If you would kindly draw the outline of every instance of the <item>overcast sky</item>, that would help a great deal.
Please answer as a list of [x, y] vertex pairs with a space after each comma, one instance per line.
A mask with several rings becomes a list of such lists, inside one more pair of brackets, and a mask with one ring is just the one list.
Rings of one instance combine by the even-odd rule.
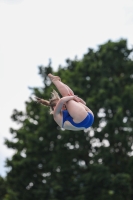
[[52, 59], [52, 65], [56, 71], [60, 64], [64, 66], [66, 58], [74, 59], [75, 56], [82, 57], [89, 47], [96, 49], [98, 45], [105, 43], [110, 39], [114, 41], [118, 41], [121, 38], [127, 39], [129, 46], [133, 46], [133, 0], [0, 0], [0, 90], [1, 94], [0, 101], [0, 175], [5, 176], [6, 172], [6, 168], [4, 167], [5, 159], [11, 157], [13, 152], [4, 145], [4, 138], [12, 138], [8, 128], [16, 126], [11, 120], [10, 117], [14, 108], [18, 110], [25, 110], [25, 106], [24, 102], [29, 99], [30, 93], [28, 86], [42, 86], [42, 82], [40, 77], [38, 74], [38, 65], [47, 65], [50, 58]]

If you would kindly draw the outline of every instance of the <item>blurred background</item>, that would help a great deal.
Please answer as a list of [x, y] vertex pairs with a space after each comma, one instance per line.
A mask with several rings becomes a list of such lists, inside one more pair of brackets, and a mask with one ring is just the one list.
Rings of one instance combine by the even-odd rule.
[[[81, 0], [55, 0], [51, 0], [47, 1], [43, 0], [0, 0], [0, 89], [1, 93], [0, 104], [0, 120], [1, 124], [0, 135], [0, 176], [4, 179], [9, 171], [14, 168], [12, 164], [8, 163], [8, 169], [5, 165], [6, 158], [12, 159], [12, 155], [18, 151], [10, 142], [13, 137], [9, 128], [11, 127], [16, 130], [20, 125], [19, 118], [24, 115], [16, 111], [12, 121], [11, 118], [14, 109], [25, 112], [29, 111], [25, 102], [28, 101], [32, 104], [29, 97], [34, 94], [48, 97], [50, 91], [46, 86], [46, 76], [48, 72], [56, 72], [62, 76], [65, 83], [69, 83], [73, 90], [87, 101], [86, 91], [82, 92], [82, 78], [91, 77], [91, 73], [95, 67], [91, 63], [91, 61], [85, 61], [87, 54], [94, 64], [100, 59], [102, 67], [103, 74], [92, 73], [93, 80], [92, 85], [95, 78], [94, 74], [102, 78], [109, 75], [104, 73], [104, 69], [108, 67], [115, 57], [116, 54], [111, 54], [115, 48], [121, 51], [120, 49], [125, 49], [124, 52], [130, 60], [130, 64], [124, 66], [123, 62], [116, 61], [113, 66], [125, 69], [130, 68], [125, 74], [131, 71], [128, 77], [132, 76], [133, 66], [131, 69], [132, 54], [129, 54], [133, 44], [133, 1], [131, 0]], [[76, 80], [71, 79], [78, 72], [77, 76], [81, 75], [80, 70], [83, 72], [78, 90], [76, 87]], [[41, 193], [39, 200], [43, 197], [46, 199], [68, 199], [65, 197], [54, 196], [48, 197]], [[105, 111], [99, 104], [94, 109], [96, 117], [100, 108], [103, 117]], [[98, 91], [90, 85], [89, 90], [93, 90], [92, 97]], [[16, 131], [14, 143], [17, 143], [20, 139]], [[99, 122], [96, 119], [96, 123], [93, 132], [97, 131]], [[113, 195], [115, 190], [108, 188], [108, 194]], [[94, 107], [94, 100], [90, 98], [88, 101]], [[43, 175], [49, 177], [49, 173], [53, 173], [49, 171]], [[83, 197], [80, 193], [80, 199], [88, 199], [88, 197]], [[106, 57], [110, 50], [111, 58]], [[93, 49], [93, 55], [91, 58], [91, 50], [87, 49]], [[129, 83], [127, 78], [123, 84]], [[10, 199], [18, 199], [15, 195]], [[28, 189], [33, 186], [31, 181]], [[31, 91], [29, 88], [39, 88]], [[107, 98], [106, 94], [102, 93], [103, 97]], [[28, 199], [32, 198], [27, 196], [22, 198]], [[79, 161], [82, 167], [84, 162]], [[114, 70], [112, 77], [116, 75]], [[6, 144], [4, 144], [5, 138], [7, 139]], [[108, 44], [109, 40], [114, 42]], [[99, 45], [103, 45], [100, 50]], [[120, 59], [125, 59], [118, 55]], [[105, 130], [104, 134], [109, 134]], [[92, 138], [95, 133], [91, 133]], [[51, 183], [51, 193], [53, 192]], [[61, 188], [56, 188], [61, 192]], [[32, 132], [34, 136], [34, 127]], [[88, 69], [89, 63], [91, 67]], [[133, 99], [129, 99], [128, 103]], [[48, 130], [47, 126], [44, 130]], [[80, 183], [82, 188], [82, 180]], [[78, 199], [74, 195], [73, 198]], [[94, 53], [99, 51], [99, 54]], [[105, 62], [105, 67], [102, 62]], [[114, 85], [114, 88], [119, 86]], [[57, 170], [60, 171], [60, 166]], [[86, 81], [84, 84], [86, 88]], [[101, 88], [104, 87], [102, 83]], [[124, 119], [126, 123], [127, 118]], [[51, 123], [53, 122], [51, 117]], [[128, 179], [128, 177], [122, 175]], [[101, 57], [96, 56], [101, 55]], [[90, 95], [88, 91], [88, 96]], [[17, 173], [22, 173], [18, 171]]]

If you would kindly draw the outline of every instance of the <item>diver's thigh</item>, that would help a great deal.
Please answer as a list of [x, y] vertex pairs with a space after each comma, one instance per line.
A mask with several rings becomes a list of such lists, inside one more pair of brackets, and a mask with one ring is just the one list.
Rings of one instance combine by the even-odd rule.
[[71, 100], [67, 102], [66, 105], [68, 111], [72, 118], [75, 119], [79, 120], [79, 121], [84, 119], [86, 117], [87, 113], [83, 106], [81, 105], [77, 102], [73, 100]]

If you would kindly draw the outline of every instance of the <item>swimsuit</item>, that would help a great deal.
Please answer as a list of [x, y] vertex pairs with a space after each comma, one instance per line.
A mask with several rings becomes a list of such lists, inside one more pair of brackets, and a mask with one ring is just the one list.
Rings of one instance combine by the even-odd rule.
[[94, 120], [94, 116], [90, 113], [88, 111], [88, 114], [85, 119], [81, 122], [80, 123], [76, 123], [74, 122], [72, 117], [70, 115], [67, 110], [63, 110], [62, 112], [63, 116], [62, 127], [63, 129], [64, 123], [65, 121], [69, 121], [73, 126], [80, 128], [81, 127], [88, 128], [93, 124]]

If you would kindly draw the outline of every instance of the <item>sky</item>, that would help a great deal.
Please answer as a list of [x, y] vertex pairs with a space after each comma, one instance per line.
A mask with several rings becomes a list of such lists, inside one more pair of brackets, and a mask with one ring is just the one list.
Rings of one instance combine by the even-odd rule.
[[66, 66], [65, 61], [67, 58], [74, 59], [76, 55], [80, 59], [86, 53], [88, 48], [96, 49], [99, 45], [109, 41], [107, 40], [117, 41], [122, 38], [127, 39], [129, 47], [133, 46], [133, 0], [54, 0], [0, 0], [0, 90], [1, 94], [0, 103], [0, 175], [5, 177], [7, 169], [5, 166], [5, 160], [13, 155], [13, 151], [5, 146], [4, 143], [5, 138], [11, 139], [12, 137], [9, 131], [10, 127], [16, 128], [18, 126], [13, 123], [10, 117], [14, 109], [25, 111], [25, 104], [24, 102], [28, 100], [31, 92], [27, 87], [41, 87], [43, 84], [38, 72], [38, 66], [42, 65], [46, 66], [51, 58], [54, 71], [57, 71], [59, 65]]

